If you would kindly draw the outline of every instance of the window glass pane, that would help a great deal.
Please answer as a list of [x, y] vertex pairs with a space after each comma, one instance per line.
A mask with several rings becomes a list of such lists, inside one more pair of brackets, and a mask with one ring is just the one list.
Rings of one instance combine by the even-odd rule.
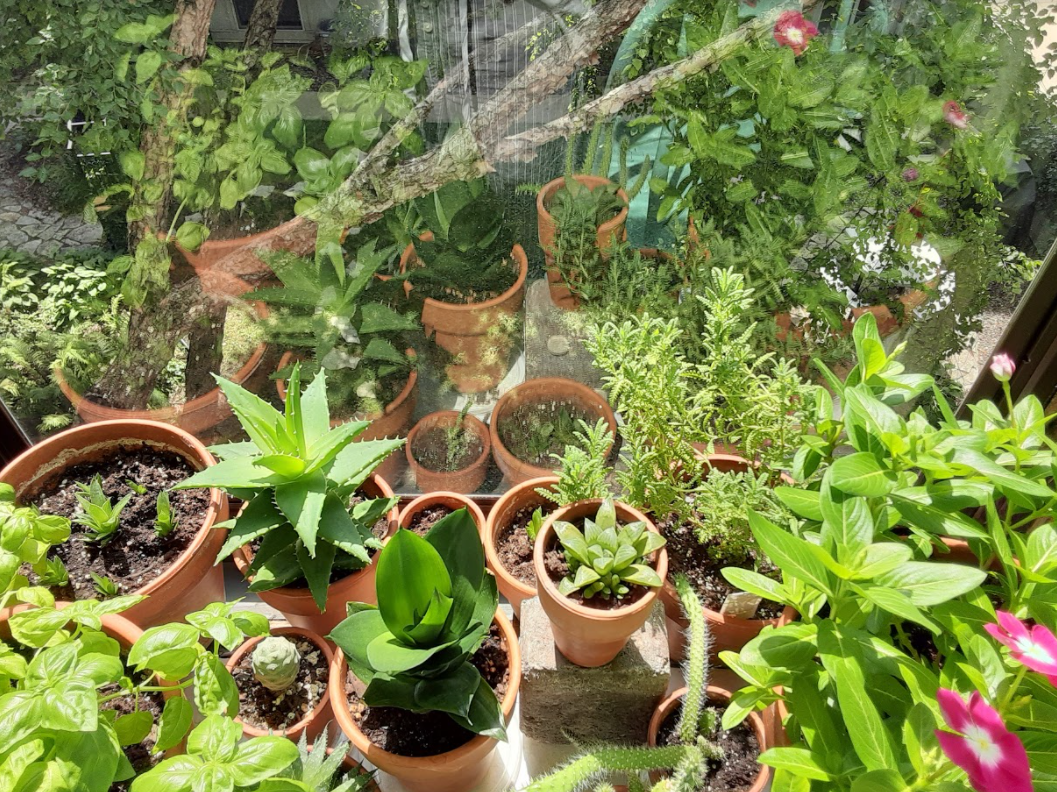
[[[284, 29], [301, 30], [302, 26], [298, 0], [282, 0], [279, 10], [277, 25], [278, 29]], [[248, 27], [252, 13], [256, 4], [256, 0], [232, 0], [239, 27], [244, 28]]]

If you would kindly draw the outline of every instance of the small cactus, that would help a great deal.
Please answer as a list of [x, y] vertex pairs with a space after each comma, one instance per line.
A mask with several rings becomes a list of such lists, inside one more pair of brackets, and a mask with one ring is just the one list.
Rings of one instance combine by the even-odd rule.
[[270, 636], [263, 639], [252, 651], [251, 660], [252, 669], [255, 677], [263, 686], [274, 692], [281, 692], [287, 689], [297, 678], [301, 656], [295, 644], [283, 637]]

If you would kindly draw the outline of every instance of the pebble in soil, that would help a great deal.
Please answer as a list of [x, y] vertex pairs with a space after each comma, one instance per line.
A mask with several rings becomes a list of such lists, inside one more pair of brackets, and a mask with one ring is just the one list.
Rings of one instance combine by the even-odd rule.
[[[181, 455], [144, 447], [127, 448], [100, 461], [77, 464], [44, 482], [32, 500], [42, 513], [75, 519], [83, 513], [77, 499], [78, 483], [89, 484], [96, 475], [100, 476], [104, 494], [114, 503], [131, 491], [133, 496], [121, 513], [118, 529], [105, 544], [86, 540], [86, 527], [73, 521], [70, 540], [51, 549], [50, 554], [61, 559], [69, 574], [69, 586], [52, 589], [56, 596], [65, 599], [88, 599], [98, 597], [90, 572], [109, 578], [123, 595], [133, 592], [154, 581], [188, 548], [201, 528], [209, 500], [209, 489], [169, 491], [174, 528], [163, 538], [155, 532], [158, 495], [186, 479], [196, 471]], [[134, 493], [128, 484], [130, 480], [147, 489], [143, 494]]]
[[289, 729], [305, 718], [316, 708], [326, 695], [329, 676], [329, 668], [325, 654], [313, 642], [301, 637], [292, 637], [301, 657], [297, 677], [290, 687], [280, 692], [272, 691], [256, 680], [252, 668], [252, 652], [247, 652], [239, 661], [232, 673], [239, 692], [239, 717], [246, 723], [258, 729], [280, 731]]
[[[744, 722], [728, 731], [721, 728], [722, 710], [715, 712], [716, 725], [710, 733], [704, 736], [712, 744], [722, 749], [724, 757], [721, 761], [709, 760], [705, 783], [699, 792], [740, 792], [751, 788], [760, 770], [757, 760], [760, 753], [759, 743], [753, 730]], [[668, 715], [658, 730], [657, 745], [662, 746], [679, 745], [677, 730], [682, 707], [678, 707]]]
[[[470, 741], [476, 735], [454, 723], [448, 715], [440, 712], [416, 713], [392, 707], [370, 707], [361, 698], [363, 686], [350, 671], [346, 680], [346, 694], [350, 713], [357, 724], [372, 743], [389, 752], [408, 757], [433, 756], [453, 750]], [[501, 703], [506, 693], [509, 677], [509, 659], [504, 639], [498, 627], [493, 623], [484, 642], [470, 660], [494, 691]]]

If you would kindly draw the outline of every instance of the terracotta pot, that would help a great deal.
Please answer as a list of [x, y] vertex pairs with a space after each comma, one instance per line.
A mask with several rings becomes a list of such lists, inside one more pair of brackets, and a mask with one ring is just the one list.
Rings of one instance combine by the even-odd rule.
[[483, 511], [473, 501], [456, 492], [437, 491], [420, 495], [403, 508], [399, 516], [399, 526], [404, 529], [408, 529], [414, 516], [421, 511], [432, 506], [446, 506], [454, 511], [465, 507], [477, 526], [478, 534], [482, 533], [485, 522]]
[[605, 418], [614, 437], [617, 429], [614, 413], [604, 398], [587, 386], [569, 379], [553, 377], [530, 379], [506, 392], [497, 402], [492, 413], [489, 426], [494, 459], [508, 482], [513, 485], [535, 478], [553, 476], [555, 471], [520, 460], [502, 442], [498, 426], [521, 405], [541, 403], [564, 403], [572, 405], [589, 416], [587, 422], [592, 425], [600, 418]]
[[[233, 414], [219, 387], [180, 405], [145, 410], [113, 408], [93, 401], [74, 390], [73, 386], [66, 380], [61, 367], [54, 367], [53, 376], [59, 388], [85, 422], [94, 422], [124, 420], [144, 420], [173, 424], [194, 435], [204, 435]], [[268, 344], [261, 342], [247, 360], [229, 379], [240, 386], [256, 373], [265, 355]], [[263, 321], [269, 314], [264, 303], [254, 302], [254, 309], [259, 319]], [[251, 287], [243, 281], [238, 280], [236, 289], [240, 295], [250, 291]]]
[[[147, 446], [176, 453], [198, 471], [215, 464], [215, 459], [200, 441], [184, 430], [167, 424], [140, 420], [121, 420], [85, 424], [50, 436], [21, 454], [0, 472], [0, 480], [13, 486], [20, 503], [32, 500], [48, 481], [68, 468], [81, 463], [104, 460], [117, 450]], [[147, 595], [147, 599], [124, 612], [124, 618], [143, 628], [180, 620], [188, 613], [199, 610], [212, 602], [226, 600], [222, 567], [213, 563], [227, 535], [227, 530], [213, 528], [228, 518], [227, 496], [218, 489], [209, 490], [209, 503], [202, 517], [202, 525], [192, 542], [176, 560], [157, 577], [131, 594]]]
[[[688, 688], [683, 687], [673, 693], [660, 703], [651, 718], [648, 731], [648, 744], [652, 747], [656, 746], [660, 728], [669, 715], [679, 706], [683, 697], [688, 692]], [[751, 712], [747, 719], [757, 739], [759, 748], [761, 754], [772, 746], [765, 723], [758, 713]], [[725, 707], [733, 697], [731, 692], [721, 687], [709, 685], [706, 689], [709, 703]], [[762, 792], [768, 788], [773, 771], [769, 766], [760, 765], [760, 770], [752, 786], [742, 792]]]
[[[299, 255], [307, 255], [312, 248], [291, 244], [288, 240], [289, 235], [303, 222], [300, 218], [294, 218], [271, 229], [259, 233], [227, 240], [208, 239], [195, 251], [190, 251], [174, 242], [176, 249], [183, 255], [199, 277], [206, 280], [217, 272], [243, 277], [269, 274], [271, 270], [260, 257], [261, 252], [276, 250], [286, 250]], [[235, 258], [228, 262], [224, 261], [227, 256], [245, 248], [252, 248], [255, 255]]]
[[[357, 437], [357, 442], [399, 437], [410, 427], [418, 396], [418, 370], [412, 367], [404, 387], [383, 411], [356, 415], [354, 419], [370, 421], [369, 426]], [[387, 481], [398, 482], [403, 474], [402, 456], [399, 451], [394, 451], [376, 467], [375, 472]], [[277, 370], [281, 370], [292, 363], [295, 357], [293, 353], [287, 351], [280, 359]], [[285, 402], [287, 389], [285, 380], [279, 379], [275, 381], [279, 397]], [[411, 359], [417, 356], [411, 347], [404, 351]], [[330, 424], [334, 427], [343, 423], [343, 419], [333, 419]]]
[[[346, 603], [351, 601], [376, 603], [375, 578], [377, 566], [377, 552], [367, 567], [349, 574], [329, 586], [326, 610], [320, 612], [308, 588], [283, 587], [257, 592], [260, 599], [283, 614], [291, 625], [304, 628], [325, 636], [346, 617]], [[360, 487], [369, 498], [392, 497], [393, 491], [382, 477], [374, 472]], [[252, 559], [252, 551], [246, 545], [233, 551], [233, 559], [240, 572], [247, 578], [247, 571]], [[389, 527], [383, 542], [396, 530], [398, 511], [395, 506], [388, 514]]]
[[[430, 298], [424, 298], [421, 319], [426, 335], [458, 360], [446, 366], [446, 375], [461, 393], [473, 393], [491, 390], [501, 381], [506, 372], [513, 339], [489, 337], [488, 333], [494, 327], [498, 327], [504, 316], [511, 317], [519, 315], [524, 302], [528, 263], [523, 247], [515, 243], [510, 254], [518, 266], [518, 276], [514, 284], [503, 293], [489, 300], [467, 304], [446, 302]], [[414, 245], [408, 245], [401, 256], [400, 271], [404, 272], [417, 261]], [[419, 237], [424, 241], [432, 241], [433, 233], [427, 232]]]
[[[572, 522], [595, 514], [602, 501], [595, 499], [578, 502], [561, 508], [549, 515], [538, 534], [534, 548], [533, 562], [537, 580], [537, 593], [542, 607], [551, 623], [556, 646], [568, 660], [583, 667], [598, 667], [612, 661], [624, 647], [631, 635], [646, 622], [658, 594], [658, 589], [651, 589], [637, 602], [613, 609], [598, 609], [584, 606], [561, 594], [545, 570], [544, 555], [557, 541], [553, 526], [557, 520]], [[642, 520], [650, 531], [658, 533], [656, 527], [645, 515], [624, 503], [616, 502], [616, 513], [620, 524]], [[666, 578], [668, 567], [667, 551], [663, 548], [657, 551], [653, 565], [662, 580]]]
[[474, 434], [482, 444], [482, 452], [474, 461], [462, 469], [448, 472], [432, 470], [419, 463], [414, 454], [415, 444], [426, 430], [437, 428], [449, 428], [455, 425], [460, 415], [459, 411], [450, 410], [430, 413], [418, 421], [408, 434], [404, 449], [407, 461], [413, 473], [418, 488], [423, 492], [448, 491], [459, 493], [472, 493], [477, 491], [485, 479], [491, 454], [491, 441], [487, 426], [477, 418], [469, 414], [464, 415], [462, 421], [463, 429]]
[[[477, 735], [465, 744], [451, 751], [429, 757], [407, 757], [388, 752], [371, 742], [356, 724], [350, 713], [344, 686], [337, 681], [347, 679], [348, 667], [342, 652], [338, 650], [335, 655], [331, 679], [336, 680], [330, 687], [335, 717], [341, 729], [366, 760], [384, 772], [396, 777], [406, 789], [416, 792], [461, 792], [472, 789], [480, 782], [487, 770], [488, 760], [496, 745], [496, 739]], [[510, 623], [498, 610], [494, 620], [499, 627], [506, 642], [509, 659], [509, 685], [501, 704], [504, 720], [508, 722], [515, 704], [521, 679], [521, 661], [518, 639]]]
[[[312, 710], [290, 727], [279, 730], [261, 729], [246, 723], [240, 718], [236, 717], [236, 721], [242, 725], [245, 739], [273, 734], [296, 741], [305, 733], [310, 743], [333, 718], [332, 705], [328, 687], [320, 700]], [[318, 648], [324, 656], [327, 668], [332, 670], [334, 653], [327, 641], [313, 631], [297, 627], [276, 627], [271, 630], [271, 635], [294, 638], [298, 637], [306, 639]], [[225, 666], [232, 673], [245, 655], [253, 650], [267, 635], [247, 640], [235, 650]]]
[[509, 573], [501, 562], [497, 553], [496, 544], [498, 538], [510, 524], [513, 518], [518, 512], [527, 507], [534, 508], [547, 504], [555, 505], [536, 492], [536, 488], [551, 488], [559, 482], [556, 476], [546, 476], [525, 481], [513, 487], [503, 494], [493, 506], [486, 520], [483, 537], [486, 557], [488, 566], [496, 577], [499, 590], [511, 605], [516, 617], [520, 619], [520, 611], [523, 600], [535, 597], [537, 592], [535, 587], [527, 585]]
[[[563, 310], [575, 310], [579, 305], [580, 301], [578, 297], [570, 292], [554, 265], [553, 251], [557, 226], [555, 219], [547, 209], [558, 190], [565, 185], [565, 177], [559, 177], [546, 184], [537, 194], [536, 204], [538, 219], [538, 233], [539, 243], [544, 252], [547, 268], [547, 280], [552, 303]], [[617, 194], [625, 201], [625, 206], [617, 216], [597, 227], [596, 244], [600, 250], [604, 250], [616, 243], [624, 241], [627, 236], [625, 225], [628, 212], [628, 197], [623, 189], [618, 189]], [[573, 178], [579, 183], [593, 190], [599, 187], [613, 184], [609, 179], [591, 175], [574, 175]]]
[[[739, 651], [749, 641], [758, 635], [766, 625], [778, 627], [795, 620], [797, 613], [787, 606], [780, 617], [772, 619], [746, 619], [717, 612], [706, 607], [701, 607], [711, 631], [712, 641], [710, 649], [710, 659], [715, 662], [720, 651]], [[661, 592], [661, 599], [664, 604], [667, 622], [670, 657], [673, 662], [683, 662], [685, 658], [688, 623], [683, 613], [681, 602], [673, 584], [667, 578]], [[702, 463], [717, 471], [729, 473], [744, 473], [753, 468], [747, 460], [735, 454], [721, 453], [706, 455], [702, 452]], [[782, 473], [782, 482], [790, 486], [794, 483], [791, 478]]]
[[[851, 308], [852, 318], [843, 320], [840, 332], [834, 334], [843, 337], [851, 334], [856, 320], [867, 313], [872, 313], [876, 319], [879, 333], [883, 338], [892, 334], [903, 327], [903, 321], [896, 316], [886, 304]], [[774, 318], [777, 326], [776, 337], [778, 341], [785, 342], [790, 334], [798, 341], [803, 340], [805, 331], [804, 326], [793, 326], [790, 312], [776, 312]], [[912, 288], [897, 299], [903, 306], [903, 316], [911, 314], [929, 298], [929, 292]], [[928, 285], [933, 288], [938, 285], [938, 281], [933, 281]]]

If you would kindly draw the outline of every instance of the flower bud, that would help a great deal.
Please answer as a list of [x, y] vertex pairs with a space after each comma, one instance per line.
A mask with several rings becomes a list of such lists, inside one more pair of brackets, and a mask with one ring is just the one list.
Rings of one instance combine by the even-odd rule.
[[990, 365], [990, 370], [996, 379], [1000, 382], [1008, 382], [1015, 371], [1016, 366], [1012, 358], [1005, 353], [994, 356]]

